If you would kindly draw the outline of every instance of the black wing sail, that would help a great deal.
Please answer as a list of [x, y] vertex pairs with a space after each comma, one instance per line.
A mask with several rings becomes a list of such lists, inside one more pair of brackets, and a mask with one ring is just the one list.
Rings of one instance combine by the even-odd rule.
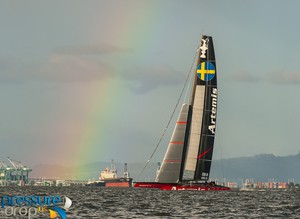
[[186, 150], [186, 156], [182, 175], [183, 180], [206, 181], [209, 177], [214, 144], [216, 125], [217, 103], [217, 73], [215, 57], [212, 37], [208, 36], [202, 36], [201, 43], [198, 53], [198, 57], [197, 68], [195, 74], [194, 86], [192, 91], [190, 105], [191, 121], [188, 125], [189, 131], [185, 132], [189, 134], [184, 150]]

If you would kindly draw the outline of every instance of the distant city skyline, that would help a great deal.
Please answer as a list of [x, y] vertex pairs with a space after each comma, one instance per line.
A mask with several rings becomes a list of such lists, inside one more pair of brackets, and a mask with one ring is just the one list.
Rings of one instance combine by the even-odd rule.
[[[300, 30], [297, 28], [300, 21], [298, 10], [300, 2], [295, 0], [285, 2], [278, 0], [255, 1], [221, 0], [206, 1], [158, 0], [146, 1], [130, 0], [126, 1], [118, 0], [81, 1], [75, 0], [42, 2], [33, 0], [23, 1], [2, 1], [0, 9], [0, 23], [1, 27], [0, 44], [0, 97], [1, 101], [0, 120], [1, 162], [7, 156], [31, 166], [42, 164], [57, 164], [76, 166], [96, 161], [143, 162], [148, 160], [164, 129], [175, 105], [195, 55], [201, 34], [212, 35], [214, 42], [218, 74], [218, 113], [214, 159], [248, 156], [265, 153], [283, 156], [299, 153], [300, 136], [298, 132], [300, 103], [296, 96], [300, 91], [300, 75], [298, 63]], [[153, 162], [161, 161], [164, 154], [174, 125], [174, 120], [165, 138], [154, 157]]]

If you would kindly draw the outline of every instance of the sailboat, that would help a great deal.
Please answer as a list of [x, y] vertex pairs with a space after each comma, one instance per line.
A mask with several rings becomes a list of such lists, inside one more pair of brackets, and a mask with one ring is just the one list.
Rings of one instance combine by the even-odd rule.
[[182, 105], [175, 127], [161, 166], [158, 171], [155, 182], [135, 182], [134, 187], [143, 188], [157, 188], [163, 190], [229, 190], [229, 188], [209, 181], [210, 172], [213, 152], [216, 127], [217, 105], [218, 90], [217, 87], [217, 72], [213, 41], [211, 36], [202, 35], [197, 55], [197, 60], [191, 94], [189, 102]]

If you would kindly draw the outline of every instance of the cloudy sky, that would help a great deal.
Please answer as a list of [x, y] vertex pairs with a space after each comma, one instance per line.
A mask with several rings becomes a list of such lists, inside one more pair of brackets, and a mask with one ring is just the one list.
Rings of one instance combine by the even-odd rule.
[[[0, 8], [0, 122], [0, 159], [4, 160], [6, 155], [30, 165], [42, 163], [54, 163], [74, 165], [96, 161], [108, 161], [112, 158], [120, 162], [146, 161], [154, 149], [171, 115], [193, 60], [201, 34], [211, 35], [214, 40], [218, 72], [219, 96], [218, 120], [215, 159], [270, 153], [280, 156], [299, 153], [300, 139], [299, 131], [300, 115], [300, 102], [296, 95], [300, 93], [299, 48], [300, 1], [258, 0], [247, 1], [233, 0], [153, 0], [149, 1], [133, 0], [94, 0], [38, 1], [27, 1], [0, 1]], [[172, 131], [172, 127], [152, 160], [161, 161]]]

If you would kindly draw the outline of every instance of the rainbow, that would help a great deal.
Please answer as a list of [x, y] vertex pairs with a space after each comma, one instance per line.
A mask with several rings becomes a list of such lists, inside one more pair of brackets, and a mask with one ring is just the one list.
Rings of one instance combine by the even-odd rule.
[[[121, 80], [114, 78], [114, 80], [107, 80], [110, 82], [103, 83], [96, 89], [91, 89], [78, 98], [83, 98], [88, 108], [86, 113], [88, 118], [76, 131], [79, 135], [74, 139], [67, 139], [65, 148], [69, 152], [64, 152], [72, 161], [73, 166], [77, 166], [88, 162], [95, 161], [95, 154], [97, 154], [98, 160], [107, 161], [112, 158], [104, 155], [117, 149], [108, 148], [108, 142], [114, 137], [106, 134], [106, 129], [115, 130], [110, 125], [117, 116], [122, 114], [122, 105], [126, 99], [127, 92], [124, 91], [125, 87]], [[109, 38], [114, 45], [127, 49], [136, 48], [140, 51], [133, 52], [146, 52], [156, 43], [156, 39], [160, 37], [160, 30], [161, 26], [157, 25], [159, 21], [159, 9], [155, 3], [145, 2], [124, 2], [113, 10], [109, 12], [109, 25], [104, 34], [102, 29], [95, 29], [97, 26], [97, 20], [92, 24], [89, 34], [92, 42], [99, 38]], [[116, 65], [127, 66], [136, 65], [136, 61], [129, 56], [124, 56], [119, 59]], [[85, 170], [74, 168], [71, 175], [76, 178], [84, 178], [83, 174]], [[116, 67], [111, 69], [111, 75], [121, 75], [123, 70]], [[123, 10], [124, 7], [133, 9], [132, 13], [128, 13], [128, 10]], [[142, 65], [148, 63], [139, 63]]]

